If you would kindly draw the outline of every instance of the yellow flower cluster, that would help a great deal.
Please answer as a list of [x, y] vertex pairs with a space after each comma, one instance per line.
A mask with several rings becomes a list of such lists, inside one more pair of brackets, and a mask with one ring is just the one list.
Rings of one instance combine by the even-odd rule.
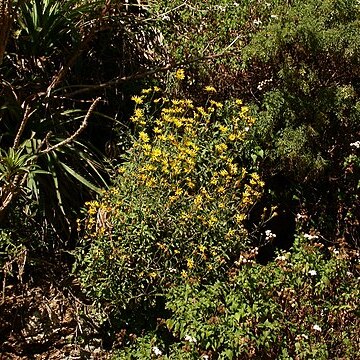
[[[118, 185], [108, 191], [100, 203], [92, 202], [88, 204], [88, 214], [93, 226], [99, 209], [104, 207], [116, 226], [123, 224], [126, 232], [128, 227], [140, 222], [143, 229], [152, 233], [155, 251], [166, 259], [176, 258], [170, 269], [182, 263], [176, 274], [185, 279], [190, 279], [201, 271], [212, 271], [225, 262], [224, 256], [230, 244], [243, 241], [246, 236], [244, 225], [246, 215], [250, 208], [261, 196], [264, 184], [257, 173], [249, 173], [236, 160], [241, 145], [255, 120], [251, 115], [251, 110], [239, 100], [231, 104], [233, 110], [229, 116], [222, 113], [228, 105], [210, 99], [205, 106], [198, 106], [188, 99], [170, 99], [159, 96], [160, 90], [155, 87], [141, 91], [141, 96], [133, 96], [136, 107], [131, 118], [135, 128], [136, 139], [126, 161], [118, 170]], [[161, 270], [150, 267], [140, 275], [152, 279], [161, 277]], [[126, 220], [128, 213], [135, 209], [140, 216]], [[183, 71], [178, 70], [175, 77], [181, 80], [185, 76]], [[143, 236], [138, 229], [131, 234], [134, 238]], [[216, 90], [209, 86], [204, 90], [215, 95]], [[173, 232], [178, 233], [176, 242], [171, 236]]]
[[[191, 100], [185, 99], [172, 99], [160, 98], [159, 103], [163, 104], [158, 117], [154, 119], [146, 115], [144, 109], [140, 107], [136, 109], [132, 120], [138, 128], [138, 139], [134, 145], [134, 157], [139, 165], [133, 172], [131, 176], [137, 179], [139, 186], [143, 186], [154, 192], [160, 191], [164, 197], [165, 206], [184, 206], [178, 221], [185, 224], [190, 220], [199, 222], [208, 228], [213, 228], [219, 225], [225, 216], [232, 216], [237, 227], [246, 219], [246, 211], [261, 195], [261, 190], [264, 184], [256, 173], [248, 174], [246, 170], [238, 165], [234, 159], [236, 144], [242, 142], [246, 135], [246, 128], [251, 126], [254, 122], [254, 118], [250, 116], [250, 110], [247, 106], [243, 106], [241, 101], [237, 101], [235, 106], [239, 107], [238, 114], [227, 121], [219, 121], [216, 117], [214, 110], [223, 108], [224, 104], [211, 100], [208, 107], [195, 106]], [[232, 238], [236, 231], [232, 229], [225, 238]], [[216, 92], [212, 87], [207, 87], [207, 92]], [[134, 98], [137, 104], [141, 105], [139, 100]]]

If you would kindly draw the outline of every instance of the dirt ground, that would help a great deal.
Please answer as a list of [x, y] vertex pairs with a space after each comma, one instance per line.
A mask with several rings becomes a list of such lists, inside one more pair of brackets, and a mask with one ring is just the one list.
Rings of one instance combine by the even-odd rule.
[[65, 359], [69, 360], [82, 359], [109, 359], [108, 351], [103, 350], [103, 339], [96, 324], [92, 322], [87, 314], [91, 306], [85, 303], [76, 294], [77, 285], [70, 279], [41, 277], [37, 280], [33, 278], [25, 283], [21, 281], [12, 281], [2, 276], [0, 304], [0, 360], [17, 360], [34, 359], [38, 360], [53, 359]]

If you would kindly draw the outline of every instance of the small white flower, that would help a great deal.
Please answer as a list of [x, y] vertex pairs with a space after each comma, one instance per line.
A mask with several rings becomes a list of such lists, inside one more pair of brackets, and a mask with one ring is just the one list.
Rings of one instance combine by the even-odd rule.
[[305, 334], [301, 334], [302, 337], [306, 339], [308, 339], [308, 336]]
[[265, 238], [266, 240], [270, 240], [276, 238], [276, 234], [272, 233], [271, 230], [266, 230], [265, 233]]
[[254, 25], [261, 25], [262, 23], [263, 22], [259, 19], [255, 19], [253, 22]]
[[314, 326], [313, 324], [313, 330], [320, 332], [322, 331], [321, 327], [319, 325], [315, 324]]
[[162, 351], [156, 346], [152, 347], [152, 350], [156, 356], [158, 356], [162, 355]]
[[312, 276], [316, 276], [317, 274], [318, 273], [314, 270], [310, 270], [308, 273]]
[[334, 247], [333, 252], [336, 256], [337, 255], [339, 254], [339, 250], [335, 248]]
[[249, 252], [254, 253], [252, 254], [257, 255], [259, 250], [259, 249], [260, 248], [256, 247]]
[[204, 353], [201, 357], [203, 358], [201, 359], [208, 360], [209, 359], [209, 355], [205, 354]]
[[351, 147], [360, 148], [360, 141], [356, 141], [356, 142], [350, 144]]
[[192, 343], [196, 343], [197, 341], [195, 338], [188, 335], [186, 335], [184, 339], [184, 340], [189, 342]]
[[282, 256], [277, 256], [275, 260], [278, 261], [286, 261], [287, 259], [285, 255], [280, 255]]
[[172, 273], [176, 272], [177, 270], [174, 268], [169, 268], [169, 272]]
[[318, 239], [318, 236], [316, 235], [304, 234], [304, 237], [307, 239], [311, 240]]

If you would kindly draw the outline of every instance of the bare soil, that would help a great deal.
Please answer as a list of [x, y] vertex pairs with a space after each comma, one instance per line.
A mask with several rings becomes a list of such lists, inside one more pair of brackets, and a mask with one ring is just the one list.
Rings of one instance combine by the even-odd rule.
[[[75, 294], [78, 287], [70, 278], [64, 281], [61, 276], [57, 278], [44, 276], [37, 280], [33, 278], [25, 283], [16, 279], [2, 278], [2, 292], [0, 300], [0, 360], [17, 360], [34, 359], [38, 360], [53, 359], [105, 359], [109, 358], [102, 345], [103, 339], [96, 324], [92, 322], [87, 314], [90, 305], [86, 304]], [[45, 275], [48, 271], [44, 270]]]

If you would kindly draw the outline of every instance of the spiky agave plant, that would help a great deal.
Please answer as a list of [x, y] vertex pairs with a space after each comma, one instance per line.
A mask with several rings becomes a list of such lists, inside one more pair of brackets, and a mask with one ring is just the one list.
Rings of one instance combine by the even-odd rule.
[[[5, 141], [0, 142], [2, 147], [0, 157], [0, 222], [4, 222], [9, 209], [16, 205], [17, 199], [22, 198], [22, 203], [27, 205], [26, 209], [33, 208], [31, 216], [37, 216], [44, 219], [58, 230], [60, 225], [62, 231], [69, 227], [74, 210], [93, 192], [100, 192], [100, 186], [107, 186], [103, 176], [101, 161], [95, 150], [78, 138], [87, 125], [89, 118], [100, 98], [92, 103], [82, 122], [75, 132], [71, 133], [62, 132], [53, 137], [50, 132], [46, 132], [46, 119], [34, 119], [34, 123], [29, 137], [24, 135], [25, 122], [29, 121], [25, 114], [12, 145], [7, 147]], [[19, 138], [25, 138], [20, 144]], [[7, 120], [3, 115], [2, 120]]]

